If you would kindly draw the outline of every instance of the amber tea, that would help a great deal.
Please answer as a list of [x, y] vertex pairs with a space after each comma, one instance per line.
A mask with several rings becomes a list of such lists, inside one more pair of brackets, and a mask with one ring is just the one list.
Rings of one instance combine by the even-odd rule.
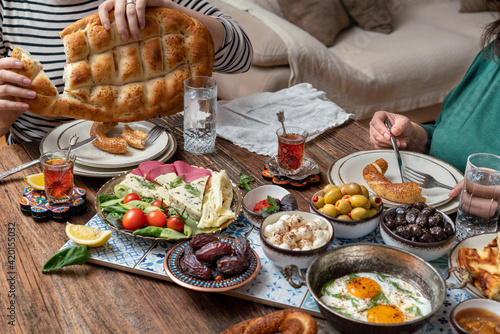
[[281, 128], [277, 130], [278, 142], [278, 151], [277, 158], [278, 166], [283, 173], [287, 175], [292, 175], [298, 173], [301, 167], [304, 154], [304, 148], [306, 139], [308, 134], [307, 131], [300, 128], [292, 127], [288, 127], [285, 134]]
[[75, 155], [71, 154], [67, 161], [65, 158], [66, 151], [59, 151], [46, 153], [41, 157], [41, 160], [44, 172], [45, 192], [48, 200], [54, 203], [63, 203], [69, 201], [73, 192], [74, 180], [74, 172], [73, 174]]

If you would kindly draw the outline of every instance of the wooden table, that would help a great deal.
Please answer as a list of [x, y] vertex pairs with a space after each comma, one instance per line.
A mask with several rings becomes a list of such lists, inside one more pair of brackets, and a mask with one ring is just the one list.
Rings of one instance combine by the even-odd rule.
[[[26, 185], [22, 177], [41, 172], [41, 165], [36, 165], [0, 181], [0, 246], [0, 302], [1, 311], [0, 332], [15, 333], [218, 333], [240, 321], [274, 312], [276, 308], [220, 294], [196, 292], [159, 280], [91, 264], [67, 267], [50, 274], [42, 274], [41, 269], [48, 258], [58, 251], [68, 240], [64, 230], [65, 224], [52, 221], [37, 223], [32, 218], [21, 213], [18, 202]], [[345, 125], [332, 129], [306, 144], [306, 155], [318, 162], [321, 168], [321, 183], [303, 190], [289, 189], [297, 199], [301, 210], [307, 211], [310, 195], [328, 183], [327, 173], [329, 167], [337, 159], [357, 151], [372, 149], [367, 129], [355, 121], [348, 121]], [[217, 170], [225, 169], [232, 180], [237, 181], [240, 172], [255, 178], [254, 186], [269, 184], [261, 175], [266, 157], [252, 153], [218, 137], [216, 149], [212, 154], [196, 155], [183, 151], [182, 131], [177, 129], [172, 131], [178, 142], [178, 150], [170, 161], [181, 160], [194, 165], [211, 167]], [[0, 171], [4, 171], [39, 157], [38, 143], [26, 143], [21, 145], [4, 146], [0, 148]], [[72, 223], [83, 225], [95, 215], [95, 194], [107, 179], [101, 178], [75, 177], [75, 184], [87, 190], [87, 211], [81, 215], [69, 218]], [[325, 320], [317, 318], [321, 334], [334, 332]], [[172, 124], [179, 120], [180, 116], [169, 117], [168, 122]]]

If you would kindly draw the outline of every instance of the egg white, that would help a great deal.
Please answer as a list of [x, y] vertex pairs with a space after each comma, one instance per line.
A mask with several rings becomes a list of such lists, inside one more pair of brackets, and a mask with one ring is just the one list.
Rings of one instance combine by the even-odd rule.
[[369, 278], [377, 282], [386, 298], [377, 298], [376, 305], [390, 305], [399, 308], [403, 313], [404, 317], [404, 321], [410, 321], [430, 313], [432, 309], [430, 301], [424, 297], [422, 293], [412, 285], [401, 280], [401, 279], [383, 274], [373, 273], [355, 273], [357, 274], [348, 275], [341, 277], [327, 283], [323, 286], [320, 299], [327, 305], [343, 315], [359, 320], [367, 321], [367, 311], [376, 304], [372, 302], [372, 298], [358, 298], [350, 294], [347, 288], [348, 283], [355, 277], [364, 277]]

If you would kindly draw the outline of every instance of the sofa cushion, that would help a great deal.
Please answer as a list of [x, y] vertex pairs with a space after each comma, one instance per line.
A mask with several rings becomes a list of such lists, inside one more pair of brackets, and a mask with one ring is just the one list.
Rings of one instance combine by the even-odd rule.
[[459, 12], [472, 12], [485, 11], [494, 10], [494, 8], [492, 9], [487, 8], [483, 0], [460, 0], [460, 7]]
[[362, 28], [366, 30], [388, 34], [392, 32], [392, 15], [388, 8], [387, 0], [366, 0], [362, 1], [352, 0], [341, 0], [347, 10], [347, 11], [354, 21]]
[[255, 3], [261, 7], [281, 17], [283, 17], [283, 14], [278, 3], [278, 0], [254, 0]]
[[282, 12], [285, 19], [306, 31], [328, 47], [333, 45], [337, 34], [344, 29], [349, 26], [349, 17], [339, 0], [278, 0]]

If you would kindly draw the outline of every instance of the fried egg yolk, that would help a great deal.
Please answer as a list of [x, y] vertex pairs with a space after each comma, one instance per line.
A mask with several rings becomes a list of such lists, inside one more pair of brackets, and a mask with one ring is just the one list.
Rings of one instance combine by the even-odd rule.
[[377, 305], [369, 310], [366, 315], [368, 322], [377, 323], [402, 323], [404, 320], [404, 316], [402, 311], [398, 308], [394, 306], [386, 305]]
[[363, 277], [358, 277], [351, 280], [347, 285], [347, 291], [352, 295], [358, 298], [371, 298], [375, 297], [380, 294], [381, 290], [380, 285], [375, 281], [369, 278]]

